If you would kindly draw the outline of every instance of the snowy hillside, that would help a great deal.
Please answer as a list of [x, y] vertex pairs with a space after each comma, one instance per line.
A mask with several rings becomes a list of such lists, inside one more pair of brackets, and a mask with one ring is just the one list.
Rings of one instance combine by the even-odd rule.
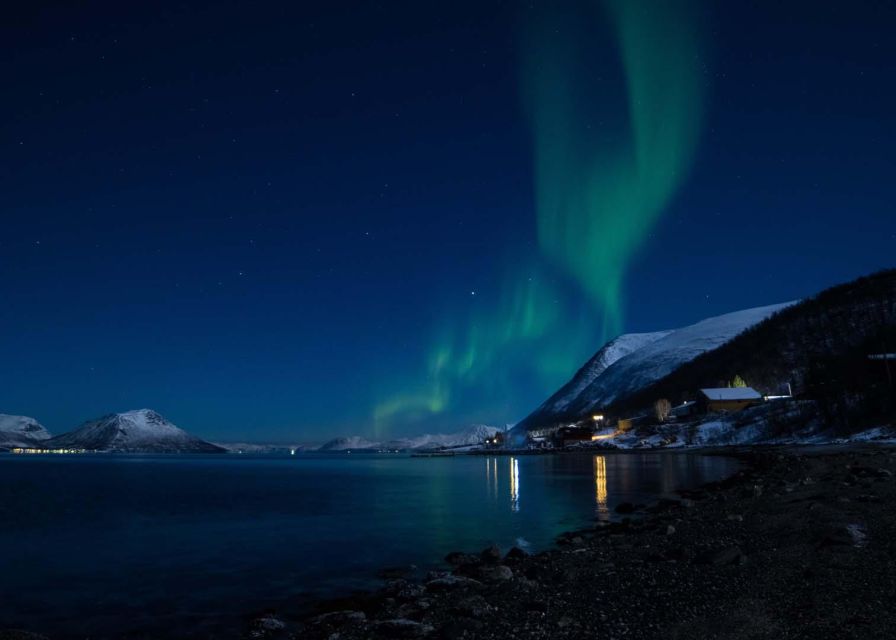
[[[726, 343], [745, 330], [794, 303], [790, 302], [734, 312], [711, 318], [677, 330], [646, 334], [628, 334], [608, 343], [580, 370], [572, 380], [520, 424], [519, 430], [535, 428], [559, 420], [587, 415], [631, 394], [664, 377], [683, 364]], [[611, 361], [601, 369], [603, 359]], [[619, 358], [612, 357], [624, 351]]]
[[111, 414], [95, 420], [87, 422], [74, 431], [52, 438], [45, 443], [48, 448], [69, 448], [116, 452], [175, 453], [214, 453], [226, 451], [224, 449], [195, 437], [182, 430], [154, 411], [147, 409], [141, 409], [123, 413]]
[[485, 439], [491, 437], [498, 432], [498, 428], [485, 425], [473, 425], [462, 431], [451, 434], [426, 434], [412, 438], [398, 439], [384, 443], [385, 448], [415, 450], [439, 448], [441, 447], [450, 448], [482, 443]]
[[673, 331], [661, 339], [649, 344], [617, 361], [585, 389], [571, 406], [574, 411], [585, 413], [610, 403], [640, 389], [672, 372], [675, 368], [705, 352], [712, 350], [727, 342], [745, 330], [794, 303], [790, 302], [734, 312], [704, 320], [690, 326]]
[[556, 416], [563, 415], [574, 401], [609, 367], [622, 358], [648, 345], [669, 335], [672, 331], [661, 331], [648, 333], [624, 334], [612, 340], [605, 345], [582, 367], [578, 371], [569, 382], [564, 385], [518, 426], [524, 430], [528, 424], [537, 424], [543, 419], [550, 420]]
[[376, 442], [357, 436], [337, 438], [326, 443], [317, 449], [321, 452], [355, 450], [359, 451], [368, 450], [420, 450], [440, 448], [451, 448], [479, 444], [499, 431], [497, 427], [482, 425], [473, 425], [459, 432], [450, 434], [425, 434], [420, 436]]
[[38, 422], [32, 418], [23, 416], [0, 414], [0, 448], [31, 447], [41, 443], [51, 437], [50, 433]]

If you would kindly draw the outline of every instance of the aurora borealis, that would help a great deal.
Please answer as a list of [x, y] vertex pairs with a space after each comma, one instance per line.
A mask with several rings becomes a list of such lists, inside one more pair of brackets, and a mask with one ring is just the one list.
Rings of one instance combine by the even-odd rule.
[[593, 343], [593, 329], [587, 307], [576, 303], [576, 298], [545, 271], [530, 267], [505, 277], [494, 301], [472, 306], [464, 316], [446, 314], [427, 362], [424, 376], [401, 382], [405, 391], [377, 405], [374, 411], [375, 434], [386, 434], [392, 420], [419, 420], [447, 411], [460, 399], [479, 398], [479, 402], [490, 403], [520, 387], [551, 388], [578, 365]]
[[[534, 26], [523, 72], [534, 133], [536, 211], [539, 244], [546, 257], [566, 269], [579, 283], [603, 317], [602, 338], [616, 336], [623, 328], [622, 290], [626, 269], [688, 172], [697, 142], [702, 112], [702, 66], [696, 15], [689, 2], [659, 3], [644, 1], [610, 0], [604, 3], [624, 71], [624, 87], [592, 86], [602, 66], [599, 58], [608, 56], [606, 47], [595, 47], [596, 17], [583, 10], [553, 16]], [[612, 113], [619, 102], [610, 92], [625, 93], [626, 114]]]
[[[520, 76], [532, 128], [538, 249], [537, 259], [562, 270], [576, 286], [561, 290], [543, 273], [520, 282], [509, 278], [495, 306], [484, 313], [457, 320], [458, 329], [441, 340], [428, 361], [427, 381], [417, 393], [398, 395], [375, 408], [376, 425], [405, 412], [415, 417], [449, 410], [453, 396], [491, 389], [503, 394], [510, 372], [526, 372], [547, 393], [565, 380], [595, 347], [623, 331], [623, 282], [626, 269], [680, 184], [686, 178], [697, 142], [702, 109], [702, 65], [696, 14], [687, 2], [664, 5], [643, 1], [610, 0], [604, 3], [582, 4], [565, 3], [527, 15]], [[617, 53], [623, 70], [622, 86], [598, 86], [595, 76]], [[602, 17], [608, 20], [614, 41], [595, 44]], [[519, 276], [537, 271], [517, 268], [509, 271]], [[609, 92], [624, 93], [623, 101]]]
[[896, 148], [896, 93], [892, 81], [896, 16], [890, 3], [843, 4], [624, 0], [420, 3], [242, 3], [225, 0], [216, 4], [22, 3], [10, 8], [0, 29], [11, 54], [2, 63], [8, 98], [0, 107], [0, 301], [0, 413], [31, 416], [57, 434], [95, 416], [147, 407], [207, 440], [319, 442], [340, 434], [379, 437], [454, 431], [471, 423], [505, 424], [518, 421], [545, 399], [615, 333], [670, 329], [729, 311], [793, 300], [892, 264], [896, 227], [892, 148]]

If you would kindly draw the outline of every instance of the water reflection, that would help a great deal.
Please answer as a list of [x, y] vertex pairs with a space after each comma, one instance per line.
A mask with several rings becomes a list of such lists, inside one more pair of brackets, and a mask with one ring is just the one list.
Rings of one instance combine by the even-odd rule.
[[495, 457], [488, 457], [485, 459], [486, 463], [486, 483], [487, 495], [491, 498], [496, 500], [498, 497], [498, 459]]
[[519, 511], [519, 459], [512, 457], [510, 459], [510, 487], [511, 509], [513, 511]]
[[[684, 453], [627, 453], [589, 452], [581, 454], [415, 458], [391, 455], [199, 456], [8, 456], [0, 461], [0, 549], [17, 549], [15, 554], [0, 554], [0, 626], [35, 628], [57, 637], [137, 637], [166, 637], [177, 627], [185, 638], [219, 636], [192, 626], [206, 623], [208, 611], [228, 630], [242, 626], [241, 611], [267, 608], [273, 602], [298, 600], [311, 592], [330, 597], [368, 586], [381, 567], [414, 564], [424, 568], [454, 549], [478, 549], [493, 543], [506, 548], [524, 538], [536, 550], [551, 548], [558, 533], [587, 527], [596, 515], [609, 520], [620, 502], [648, 503], [680, 487], [691, 487], [732, 474], [740, 465], [735, 460]], [[78, 548], [79, 554], [46, 554], [46, 549]], [[78, 589], [47, 589], [47, 585], [64, 585], [77, 581]], [[522, 510], [521, 483], [526, 482], [526, 508]], [[177, 564], [178, 580], [171, 582], [172, 562]]]
[[607, 501], [608, 494], [607, 489], [607, 481], [606, 456], [594, 456], [593, 462], [595, 485], [595, 499], [597, 507], [597, 512], [599, 517], [604, 517], [608, 516], [609, 512]]

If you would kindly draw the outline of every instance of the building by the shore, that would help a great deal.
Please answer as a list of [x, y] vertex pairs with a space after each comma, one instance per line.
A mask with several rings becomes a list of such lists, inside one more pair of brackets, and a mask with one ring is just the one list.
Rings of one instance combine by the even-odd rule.
[[702, 410], [707, 413], [730, 412], [739, 411], [748, 407], [763, 402], [763, 396], [757, 391], [750, 387], [724, 387], [720, 388], [709, 388], [699, 389], [698, 403]]

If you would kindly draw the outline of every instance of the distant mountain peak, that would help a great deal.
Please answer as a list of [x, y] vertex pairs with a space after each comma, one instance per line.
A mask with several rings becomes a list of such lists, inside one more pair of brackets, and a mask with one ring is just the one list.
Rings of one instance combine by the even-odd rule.
[[42, 443], [50, 438], [51, 434], [35, 419], [27, 416], [0, 414], [0, 448], [32, 447]]
[[479, 444], [500, 430], [496, 427], [479, 424], [473, 424], [458, 432], [447, 434], [425, 434], [418, 436], [400, 438], [384, 441], [372, 441], [360, 436], [340, 437], [332, 439], [319, 447], [318, 451], [366, 451], [382, 449], [387, 450], [415, 450], [460, 447]]
[[179, 428], [154, 410], [148, 409], [138, 409], [119, 413], [112, 413], [84, 423], [74, 431], [53, 438], [46, 443], [47, 448], [66, 448], [121, 452], [154, 452], [205, 453], [222, 452], [224, 449], [200, 439]]

